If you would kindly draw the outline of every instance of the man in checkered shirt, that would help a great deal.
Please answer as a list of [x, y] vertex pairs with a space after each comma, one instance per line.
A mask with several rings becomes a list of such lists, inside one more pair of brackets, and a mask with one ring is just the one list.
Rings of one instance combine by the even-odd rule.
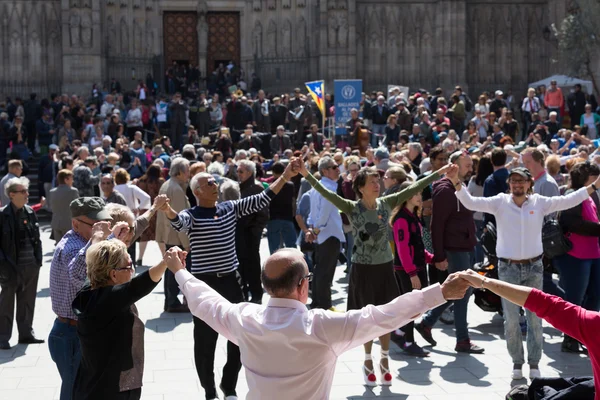
[[110, 233], [110, 224], [97, 222], [113, 220], [105, 207], [104, 201], [98, 197], [81, 197], [71, 202], [70, 206], [72, 221], [72, 228], [56, 246], [50, 269], [50, 293], [53, 311], [57, 316], [49, 336], [48, 343], [51, 356], [53, 360], [57, 365], [62, 381], [60, 400], [70, 400], [76, 373], [81, 359], [79, 340], [77, 334], [77, 319], [72, 310], [72, 303], [77, 293], [83, 286], [86, 274], [86, 266], [85, 259], [87, 250], [93, 243], [106, 239]]

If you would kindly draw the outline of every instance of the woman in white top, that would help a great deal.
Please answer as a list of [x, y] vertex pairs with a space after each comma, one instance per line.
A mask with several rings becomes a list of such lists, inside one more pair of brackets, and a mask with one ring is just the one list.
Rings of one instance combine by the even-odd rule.
[[95, 129], [95, 133], [96, 134], [91, 137], [89, 142], [91, 149], [94, 149], [102, 146], [103, 142], [104, 137], [105, 138], [102, 126], [96, 126]]
[[598, 128], [600, 124], [600, 115], [596, 114], [597, 113], [592, 112], [592, 106], [589, 104], [585, 104], [585, 112], [580, 118], [580, 127], [587, 126], [587, 130], [586, 137], [589, 139], [594, 139], [598, 138]]
[[132, 185], [130, 181], [130, 174], [123, 168], [118, 168], [115, 173], [115, 181], [116, 185], [114, 189], [121, 193], [125, 199], [127, 207], [131, 209], [137, 217], [138, 210], [143, 209], [149, 209], [151, 206], [151, 197], [141, 189], [135, 185]]
[[142, 130], [143, 125], [142, 120], [142, 114], [141, 110], [139, 106], [138, 100], [132, 98], [131, 103], [131, 107], [127, 115], [126, 119], [128, 135], [130, 140], [134, 137], [135, 131]]
[[487, 104], [487, 100], [486, 96], [482, 95], [480, 95], [478, 99], [478, 103], [474, 105], [474, 111], [480, 111], [481, 113], [481, 117], [486, 117], [489, 112], [489, 105]]
[[[483, 197], [484, 191], [484, 183], [487, 177], [493, 174], [494, 170], [490, 157], [486, 155], [479, 160], [477, 168], [476, 175], [471, 178], [468, 184], [467, 189], [473, 197]], [[475, 212], [473, 216], [477, 230], [477, 237], [479, 238], [483, 232], [484, 224], [484, 217], [482, 212]], [[484, 258], [483, 248], [479, 242], [478, 242], [475, 249], [475, 262], [482, 262]]]

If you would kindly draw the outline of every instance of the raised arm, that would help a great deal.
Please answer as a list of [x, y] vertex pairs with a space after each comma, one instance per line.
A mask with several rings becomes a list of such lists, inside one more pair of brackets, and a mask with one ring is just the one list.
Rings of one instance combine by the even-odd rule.
[[306, 179], [316, 191], [320, 193], [324, 198], [330, 202], [339, 210], [347, 214], [351, 213], [355, 206], [355, 202], [345, 199], [338, 195], [334, 192], [327, 189], [306, 169], [304, 162], [300, 161], [299, 163], [299, 171]]
[[407, 200], [418, 193], [422, 192], [424, 188], [428, 186], [440, 178], [445, 171], [447, 167], [443, 167], [443, 168], [436, 172], [431, 173], [430, 175], [422, 179], [415, 182], [407, 188], [397, 193], [386, 196], [380, 198], [380, 201], [389, 205], [391, 209], [393, 209]]
[[492, 197], [473, 197], [468, 190], [464, 190], [462, 182], [452, 182], [455, 184], [456, 196], [465, 207], [469, 210], [483, 212], [491, 214], [495, 214], [498, 210], [502, 203], [502, 198], [500, 194]]
[[580, 204], [589, 197], [589, 196], [594, 190], [591, 185], [590, 186], [581, 188], [576, 191], [564, 196], [558, 196], [548, 197], [540, 196], [538, 200], [542, 203], [545, 215], [572, 208]]

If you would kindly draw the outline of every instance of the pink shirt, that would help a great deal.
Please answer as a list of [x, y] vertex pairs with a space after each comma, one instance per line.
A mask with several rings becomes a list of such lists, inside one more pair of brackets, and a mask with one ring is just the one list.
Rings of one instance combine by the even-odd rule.
[[284, 397], [288, 400], [329, 399], [337, 358], [344, 352], [391, 331], [417, 318], [420, 314], [445, 302], [439, 284], [430, 286], [420, 291], [413, 291], [397, 298], [390, 303], [380, 306], [369, 305], [360, 310], [338, 313], [320, 309], [308, 310], [305, 304], [292, 299], [271, 298], [266, 305], [247, 303], [232, 304], [203, 282], [195, 278], [187, 270], [179, 270], [175, 276], [193, 315], [201, 319], [240, 348], [241, 360], [246, 370], [246, 377], [249, 390], [246, 400], [277, 399]]
[[589, 311], [580, 307], [567, 302], [558, 297], [547, 294], [536, 289], [532, 290], [524, 305], [524, 307], [532, 311], [539, 317], [552, 324], [555, 328], [576, 339], [582, 343], [587, 347], [592, 365], [596, 390], [595, 399], [600, 400], [600, 343], [597, 332], [600, 331], [600, 313], [593, 311]]
[[[572, 250], [568, 252], [568, 254], [579, 259], [593, 259], [600, 258], [600, 247], [599, 238], [596, 236], [587, 236], [569, 232], [568, 237], [571, 241], [573, 245]], [[590, 197], [581, 203], [582, 207], [582, 216], [583, 220], [598, 223], [597, 210], [595, 203]]]

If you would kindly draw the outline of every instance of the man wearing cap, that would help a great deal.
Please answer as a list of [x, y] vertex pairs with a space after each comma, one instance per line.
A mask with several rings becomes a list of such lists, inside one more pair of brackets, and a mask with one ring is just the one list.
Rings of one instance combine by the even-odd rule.
[[1, 188], [10, 199], [9, 203], [0, 208], [0, 231], [2, 235], [0, 239], [0, 349], [5, 350], [11, 349], [9, 342], [12, 333], [15, 304], [15, 296], [17, 301], [16, 308], [16, 319], [19, 335], [19, 343], [32, 344], [44, 343], [43, 340], [35, 338], [32, 326], [33, 321], [39, 271], [42, 264], [42, 247], [37, 217], [31, 207], [27, 206], [28, 198], [29, 180], [24, 177], [13, 177]]
[[[541, 233], [545, 215], [574, 207], [589, 197], [600, 184], [600, 177], [592, 184], [565, 196], [545, 197], [533, 192], [534, 179], [528, 168], [519, 168], [512, 169], [509, 176], [509, 194], [502, 193], [492, 197], [472, 197], [467, 190], [463, 190], [463, 183], [455, 176], [449, 177], [455, 186], [457, 199], [469, 210], [489, 213], [495, 215], [497, 227], [497, 250], [499, 279], [509, 283], [527, 286], [542, 290], [543, 280], [543, 267], [542, 260], [543, 250]], [[520, 313], [519, 306], [502, 299], [505, 322], [504, 327], [508, 351], [514, 363], [511, 378], [517, 380], [523, 378], [522, 367], [525, 361], [522, 340], [522, 333], [519, 323]], [[526, 311], [528, 363], [530, 368], [530, 379], [540, 377], [539, 364], [542, 353], [542, 322], [533, 312]]]
[[398, 96], [396, 103], [396, 109], [397, 109], [396, 113], [398, 120], [398, 124], [401, 130], [405, 130], [410, 132], [412, 130], [412, 126], [413, 120], [412, 115], [406, 106], [405, 100]]
[[496, 90], [495, 94], [495, 98], [490, 104], [489, 110], [490, 112], [494, 112], [498, 118], [501, 116], [501, 112], [503, 108], [507, 107], [507, 105], [504, 99], [503, 98], [503, 92], [500, 90]]
[[110, 232], [108, 223], [98, 223], [102, 221], [112, 221], [111, 215], [105, 209], [105, 202], [100, 197], [82, 197], [72, 201], [70, 205], [72, 220], [72, 229], [68, 231], [56, 247], [50, 268], [50, 294], [53, 312], [57, 315], [48, 339], [48, 345], [52, 359], [56, 364], [62, 380], [60, 400], [70, 400], [75, 377], [81, 356], [77, 331], [77, 318], [72, 310], [72, 303], [77, 293], [83, 286], [86, 276], [86, 266], [85, 259], [87, 250], [91, 244], [106, 239]]
[[285, 150], [292, 148], [291, 140], [287, 134], [285, 134], [285, 129], [283, 125], [277, 126], [277, 131], [276, 135], [271, 138], [270, 147], [272, 156], [276, 154], [282, 156]]

